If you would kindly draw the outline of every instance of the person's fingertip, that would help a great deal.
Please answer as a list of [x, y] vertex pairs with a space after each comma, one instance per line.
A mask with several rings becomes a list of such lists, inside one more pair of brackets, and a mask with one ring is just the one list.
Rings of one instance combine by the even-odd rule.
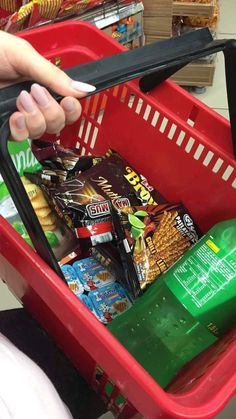
[[10, 128], [11, 134], [13, 139], [17, 141], [22, 141], [28, 138], [29, 137], [29, 133], [27, 128], [24, 115], [23, 115], [19, 113], [16, 113], [12, 115], [9, 122], [10, 124]]
[[37, 109], [36, 105], [31, 96], [28, 92], [23, 90], [18, 97], [20, 103], [23, 109], [26, 113], [31, 114], [35, 113], [37, 110]]
[[21, 130], [26, 130], [26, 126], [25, 119], [23, 115], [18, 115], [15, 120], [15, 125], [18, 130], [23, 131]]
[[96, 89], [96, 87], [92, 85], [85, 83], [73, 80], [71, 83], [71, 85], [72, 89], [78, 92], [85, 93], [91, 93], [95, 91]]
[[31, 87], [31, 94], [33, 98], [40, 107], [47, 107], [50, 101], [49, 97], [46, 92], [46, 89], [38, 84], [36, 83], [34, 83]]
[[66, 124], [72, 124], [78, 120], [81, 114], [82, 109], [79, 100], [76, 99], [72, 97], [64, 97], [60, 103], [61, 106], [64, 111], [66, 119]]
[[65, 99], [64, 97], [62, 104], [63, 108], [67, 113], [71, 113], [75, 111], [75, 105], [74, 100], [70, 97], [66, 97]]

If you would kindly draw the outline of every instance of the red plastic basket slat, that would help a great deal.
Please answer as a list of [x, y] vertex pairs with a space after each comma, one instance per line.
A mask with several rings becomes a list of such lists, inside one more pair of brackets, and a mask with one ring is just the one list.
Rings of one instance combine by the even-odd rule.
[[[166, 82], [147, 96], [139, 91], [136, 81], [115, 88], [83, 101], [83, 115], [78, 123], [66, 128], [61, 135], [62, 144], [80, 146], [83, 153], [102, 153], [109, 147], [116, 149], [139, 170], [143, 172], [158, 189], [170, 200], [182, 199], [202, 229], [206, 230], [218, 221], [236, 216], [236, 165], [233, 157], [229, 123], [171, 82]], [[106, 386], [110, 376], [114, 386], [110, 399], [110, 406], [120, 413], [120, 418], [130, 418], [134, 410], [133, 406], [146, 418], [212, 418], [221, 410], [236, 391], [236, 344], [234, 331], [191, 363], [176, 380], [168, 392], [164, 392], [128, 353], [93, 316], [47, 266], [2, 218], [0, 228], [0, 275], [35, 318], [44, 326], [74, 363], [85, 378], [107, 399]], [[84, 23], [71, 22], [46, 27], [23, 33], [25, 37], [37, 48], [40, 53], [53, 60], [60, 56], [63, 68], [119, 52], [124, 48], [93, 27]], [[95, 378], [96, 362], [105, 371], [100, 382]], [[125, 406], [116, 404], [120, 391], [129, 402]]]

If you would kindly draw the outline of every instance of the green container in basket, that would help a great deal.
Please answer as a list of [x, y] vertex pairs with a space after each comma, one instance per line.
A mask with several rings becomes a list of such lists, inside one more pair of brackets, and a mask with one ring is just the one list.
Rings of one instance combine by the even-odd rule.
[[171, 268], [147, 290], [145, 294], [137, 300], [131, 309], [116, 319], [109, 325], [109, 329], [159, 384], [165, 388], [184, 365], [212, 344], [230, 328], [236, 321], [236, 219], [219, 223], [215, 226]]

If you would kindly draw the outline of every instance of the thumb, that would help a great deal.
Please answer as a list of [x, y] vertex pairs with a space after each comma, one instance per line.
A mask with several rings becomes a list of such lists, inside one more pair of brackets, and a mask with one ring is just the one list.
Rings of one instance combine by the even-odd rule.
[[[22, 49], [21, 52], [21, 58], [17, 65], [17, 70], [25, 77], [29, 77], [42, 85], [51, 89], [57, 93], [62, 96], [70, 96], [78, 98], [84, 97], [87, 94], [92, 92], [96, 90], [96, 87], [89, 84], [76, 81], [73, 80], [61, 70], [49, 61], [40, 55], [30, 44], [26, 43], [26, 47], [31, 51], [27, 51], [25, 55], [22, 54]], [[24, 59], [21, 59], [23, 55]]]

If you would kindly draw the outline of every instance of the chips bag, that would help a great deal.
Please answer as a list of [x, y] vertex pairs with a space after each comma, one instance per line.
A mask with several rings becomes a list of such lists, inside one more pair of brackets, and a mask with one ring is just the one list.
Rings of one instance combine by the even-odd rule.
[[118, 211], [114, 211], [114, 221], [117, 233], [119, 238], [118, 243], [122, 258], [126, 274], [126, 285], [134, 297], [137, 297], [143, 289], [144, 289], [178, 260], [190, 246], [198, 241], [200, 233], [197, 227], [187, 211], [182, 205], [175, 205], [165, 204], [158, 206], [150, 206], [134, 207], [124, 208]]

